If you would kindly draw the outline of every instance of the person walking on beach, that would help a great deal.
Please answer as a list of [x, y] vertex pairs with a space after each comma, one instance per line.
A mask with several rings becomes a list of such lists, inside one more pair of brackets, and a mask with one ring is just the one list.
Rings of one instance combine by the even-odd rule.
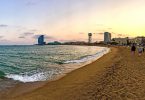
[[134, 43], [131, 48], [132, 55], [133, 54], [135, 54], [136, 48]]
[[144, 46], [143, 48], [143, 53], [144, 51]]
[[143, 46], [142, 48], [139, 44], [138, 51], [140, 57], [143, 51]]

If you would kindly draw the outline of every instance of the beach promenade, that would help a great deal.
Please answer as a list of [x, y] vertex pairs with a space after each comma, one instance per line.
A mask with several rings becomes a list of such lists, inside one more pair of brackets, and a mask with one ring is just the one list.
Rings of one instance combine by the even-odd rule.
[[51, 82], [49, 82], [36, 89], [31, 90], [28, 92], [23, 93], [22, 91], [27, 90], [25, 89], [33, 87], [33, 85], [29, 85], [23, 86], [19, 85], [14, 88], [9, 90], [9, 92], [0, 95], [0, 100], [145, 100], [145, 55], [144, 53], [141, 57], [136, 53], [135, 55], [131, 55], [130, 50], [129, 48], [125, 47], [112, 47], [111, 52], [105, 55], [101, 58], [94, 62], [81, 68], [74, 71], [73, 71], [64, 77], [58, 80]]

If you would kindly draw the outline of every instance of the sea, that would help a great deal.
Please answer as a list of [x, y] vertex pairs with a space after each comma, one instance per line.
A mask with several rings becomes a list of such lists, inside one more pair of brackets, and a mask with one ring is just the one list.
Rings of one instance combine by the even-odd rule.
[[47, 45], [43, 46], [35, 45], [32, 45], [28, 46], [0, 46], [0, 84], [5, 81], [5, 83], [10, 82], [5, 80], [11, 79], [9, 80], [24, 82], [24, 83], [29, 82], [43, 81], [56, 79], [57, 78], [61, 76], [66, 74], [71, 71], [79, 68], [85, 65], [94, 61], [110, 51], [110, 49], [106, 47], [90, 46], [83, 46], [63, 45]]

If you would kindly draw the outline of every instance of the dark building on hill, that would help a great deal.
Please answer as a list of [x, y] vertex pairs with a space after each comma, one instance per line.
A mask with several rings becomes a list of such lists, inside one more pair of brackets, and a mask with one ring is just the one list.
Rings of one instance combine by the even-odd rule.
[[44, 35], [40, 35], [38, 38], [38, 45], [45, 45], [46, 43], [44, 41]]

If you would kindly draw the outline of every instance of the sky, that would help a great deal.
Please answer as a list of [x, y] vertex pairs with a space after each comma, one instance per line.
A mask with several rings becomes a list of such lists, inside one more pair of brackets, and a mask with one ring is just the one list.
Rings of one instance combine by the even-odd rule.
[[103, 32], [107, 31], [112, 33], [112, 37], [126, 37], [145, 36], [145, 8], [144, 3], [145, 5], [145, 0], [0, 0], [0, 45], [29, 45], [37, 43], [37, 37], [44, 33], [46, 42], [57, 41], [65, 42], [66, 41], [88, 41], [88, 33], [93, 33], [93, 41], [103, 41]]

